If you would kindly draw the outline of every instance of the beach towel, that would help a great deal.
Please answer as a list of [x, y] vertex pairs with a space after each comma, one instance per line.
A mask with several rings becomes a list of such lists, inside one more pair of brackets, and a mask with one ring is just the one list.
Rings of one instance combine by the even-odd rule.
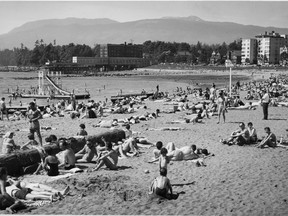
[[43, 206], [51, 203], [51, 201], [45, 200], [31, 201], [33, 200], [21, 200], [21, 202], [23, 202], [26, 206], [31, 207], [41, 207]]

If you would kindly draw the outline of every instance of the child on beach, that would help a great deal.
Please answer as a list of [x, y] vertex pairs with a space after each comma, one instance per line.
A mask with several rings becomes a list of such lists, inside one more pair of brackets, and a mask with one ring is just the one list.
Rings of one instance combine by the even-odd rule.
[[156, 144], [156, 149], [153, 150], [154, 159], [158, 159], [160, 156], [160, 152], [163, 146], [163, 143], [160, 141], [159, 140]]
[[81, 124], [79, 125], [80, 129], [80, 131], [76, 134], [79, 136], [87, 136], [88, 134], [86, 130], [85, 131], [85, 127], [86, 129], [85, 124]]
[[[172, 187], [170, 181], [166, 176], [167, 176], [167, 171], [165, 168], [161, 168], [160, 171], [160, 176], [154, 179], [150, 187], [149, 194], [155, 194], [162, 197], [167, 198], [171, 195], [173, 194]], [[170, 191], [170, 194], [167, 193]]]
[[28, 136], [29, 141], [22, 146], [21, 147], [22, 150], [32, 149], [33, 148], [38, 147], [38, 143], [35, 139], [34, 134], [29, 133]]
[[159, 167], [161, 171], [161, 168], [165, 168], [167, 171], [167, 167], [169, 162], [169, 157], [168, 159], [167, 154], [168, 152], [166, 148], [162, 148], [160, 151], [159, 163]]

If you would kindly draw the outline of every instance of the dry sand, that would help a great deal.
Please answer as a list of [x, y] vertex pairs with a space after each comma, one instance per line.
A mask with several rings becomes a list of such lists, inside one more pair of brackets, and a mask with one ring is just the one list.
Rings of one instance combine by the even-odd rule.
[[[288, 150], [279, 148], [271, 149], [258, 149], [253, 146], [227, 146], [219, 143], [220, 138], [227, 138], [232, 131], [238, 128], [238, 122], [253, 122], [259, 137], [265, 136], [263, 127], [269, 126], [278, 137], [283, 134], [286, 138], [286, 133], [288, 115], [287, 108], [269, 107], [269, 121], [262, 120], [262, 111], [260, 106], [255, 111], [248, 110], [242, 111], [231, 110], [227, 114], [227, 122], [217, 125], [217, 118], [205, 119], [203, 124], [187, 124], [173, 125], [187, 129], [180, 131], [150, 131], [146, 129], [168, 126], [167, 121], [179, 119], [186, 115], [182, 112], [171, 114], [160, 114], [159, 118], [140, 123], [132, 126], [132, 130], [139, 132], [153, 142], [161, 140], [165, 144], [173, 141], [177, 147], [194, 144], [198, 147], [205, 148], [216, 155], [204, 161], [208, 167], [196, 167], [194, 162], [188, 161], [174, 162], [168, 166], [168, 175], [173, 186], [174, 193], [180, 195], [174, 200], [165, 200], [149, 197], [147, 193], [150, 183], [158, 174], [158, 165], [146, 163], [152, 158], [152, 149], [142, 149], [139, 157], [119, 160], [120, 169], [116, 171], [101, 170], [96, 172], [76, 174], [65, 179], [58, 180], [48, 184], [62, 190], [67, 184], [71, 186], [71, 193], [63, 200], [34, 210], [28, 214], [145, 214], [154, 215], [158, 214], [165, 215], [169, 214], [206, 215], [288, 215], [288, 189], [287, 185], [288, 173]], [[60, 137], [67, 137], [75, 135], [78, 130], [78, 125], [84, 121], [89, 134], [95, 134], [108, 129], [93, 128], [92, 125], [96, 120], [87, 119], [83, 120], [74, 120], [66, 118], [54, 118], [41, 120], [41, 125], [56, 127], [58, 130], [48, 131], [43, 131], [43, 138], [52, 133]], [[23, 120], [16, 122], [5, 122], [5, 130], [12, 130], [27, 128], [28, 123]], [[147, 101], [146, 105], [154, 112], [157, 107], [161, 110], [173, 107]], [[27, 132], [16, 132], [15, 141], [22, 143], [26, 138]], [[116, 114], [105, 118], [109, 119], [129, 117], [129, 114]], [[29, 179], [39, 180], [39, 177], [30, 176]], [[147, 168], [151, 172], [147, 174], [143, 173]], [[144, 113], [144, 109], [137, 112]]]

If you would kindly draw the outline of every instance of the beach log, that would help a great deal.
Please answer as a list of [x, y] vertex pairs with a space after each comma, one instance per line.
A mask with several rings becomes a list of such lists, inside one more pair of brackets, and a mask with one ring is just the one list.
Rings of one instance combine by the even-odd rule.
[[[8, 175], [13, 176], [19, 176], [23, 175], [23, 170], [25, 170], [25, 174], [27, 174], [27, 170], [34, 170], [26, 167], [30, 167], [41, 162], [41, 157], [39, 151], [35, 149], [30, 149], [28, 150], [18, 151], [14, 153], [7, 155], [0, 155], [0, 167], [7, 167]], [[96, 135], [92, 135], [92, 143], [98, 143], [102, 146], [105, 146], [102, 140], [102, 136], [108, 142], [112, 142], [116, 143], [125, 139], [125, 132], [119, 129], [110, 130], [105, 132], [100, 133]], [[83, 138], [69, 138], [67, 141], [71, 143], [71, 147], [75, 153], [82, 149], [86, 145], [86, 140], [83, 136]], [[48, 148], [52, 148], [52, 151], [55, 155], [61, 151], [58, 144], [50, 144], [42, 146], [45, 150]]]
[[0, 167], [6, 167], [7, 171], [8, 171], [8, 175], [13, 176], [19, 176], [23, 174], [23, 169], [19, 162], [19, 161], [16, 155], [14, 154], [9, 154], [11, 155], [6, 155], [0, 156]]

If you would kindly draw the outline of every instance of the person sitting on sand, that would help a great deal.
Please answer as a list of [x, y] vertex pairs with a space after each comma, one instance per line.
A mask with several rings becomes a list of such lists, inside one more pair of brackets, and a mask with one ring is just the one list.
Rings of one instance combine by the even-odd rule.
[[97, 155], [97, 151], [94, 144], [92, 142], [92, 137], [90, 136], [88, 136], [86, 140], [86, 143], [82, 150], [78, 151], [75, 155], [76, 159], [76, 162], [82, 162], [87, 163], [91, 162], [95, 155], [96, 157]]
[[80, 131], [76, 134], [79, 136], [87, 136], [88, 134], [86, 130], [85, 129], [85, 124], [81, 124], [79, 125], [80, 129]]
[[7, 176], [7, 169], [4, 167], [0, 167], [0, 210], [5, 210], [11, 213], [15, 213], [18, 210], [26, 208], [26, 207], [21, 201], [17, 201], [13, 198], [6, 192]]
[[76, 160], [74, 151], [71, 148], [69, 144], [65, 139], [63, 139], [59, 141], [59, 145], [60, 149], [64, 151], [63, 156], [63, 162], [58, 166], [60, 167], [64, 167], [65, 170], [69, 170], [73, 168], [75, 168], [75, 164]]
[[32, 149], [39, 146], [38, 142], [35, 140], [34, 134], [30, 133], [29, 132], [28, 137], [29, 141], [22, 146], [21, 147], [22, 150]]
[[[172, 187], [170, 181], [167, 177], [167, 169], [163, 168], [161, 168], [160, 171], [160, 176], [154, 179], [149, 189], [149, 194], [154, 194], [162, 197], [167, 198], [173, 194]], [[170, 194], [169, 196], [169, 192], [170, 190]]]
[[[114, 150], [120, 154], [122, 158], [127, 158], [128, 156], [132, 156], [131, 157], [139, 155], [138, 147], [136, 141], [136, 139], [132, 137], [131, 137], [124, 141], [124, 143], [114, 147]], [[129, 153], [130, 152], [132, 153]]]
[[257, 135], [256, 129], [254, 128], [252, 122], [250, 122], [246, 125], [248, 126], [247, 129], [249, 133], [249, 143], [257, 143], [258, 140]]
[[131, 138], [133, 133], [129, 124], [125, 126], [125, 131], [124, 129], [125, 133], [125, 137], [126, 139]]
[[275, 148], [277, 145], [277, 140], [275, 134], [271, 132], [270, 128], [269, 127], [265, 127], [264, 129], [266, 134], [268, 135], [261, 141], [262, 142], [255, 147], [260, 148], [264, 148], [266, 146]]
[[2, 153], [3, 154], [9, 154], [14, 152], [19, 149], [20, 149], [20, 146], [16, 145], [13, 139], [14, 133], [9, 131], [10, 132], [8, 132], [3, 136]]
[[249, 132], [245, 127], [245, 125], [242, 121], [239, 125], [240, 129], [237, 130], [233, 132], [228, 140], [222, 140], [221, 138], [220, 142], [223, 142], [221, 143], [231, 145], [235, 144], [241, 146], [246, 145], [244, 144], [249, 144], [250, 136], [249, 137]]
[[48, 156], [44, 159], [43, 163], [40, 164], [37, 169], [34, 173], [34, 174], [38, 174], [39, 172], [42, 168], [46, 171], [48, 176], [55, 176], [59, 175], [59, 169], [58, 167], [59, 161], [56, 155], [54, 154], [53, 153], [53, 149], [49, 147], [50, 148], [46, 148], [46, 152]]
[[100, 153], [96, 161], [97, 162], [99, 162], [97, 166], [92, 170], [96, 171], [98, 170], [104, 165], [111, 170], [116, 170], [118, 169], [117, 165], [118, 161], [118, 155], [116, 151], [112, 149], [112, 144], [111, 142], [107, 142], [104, 138], [105, 137], [102, 137], [102, 141], [105, 143], [106, 151], [105, 153]]

